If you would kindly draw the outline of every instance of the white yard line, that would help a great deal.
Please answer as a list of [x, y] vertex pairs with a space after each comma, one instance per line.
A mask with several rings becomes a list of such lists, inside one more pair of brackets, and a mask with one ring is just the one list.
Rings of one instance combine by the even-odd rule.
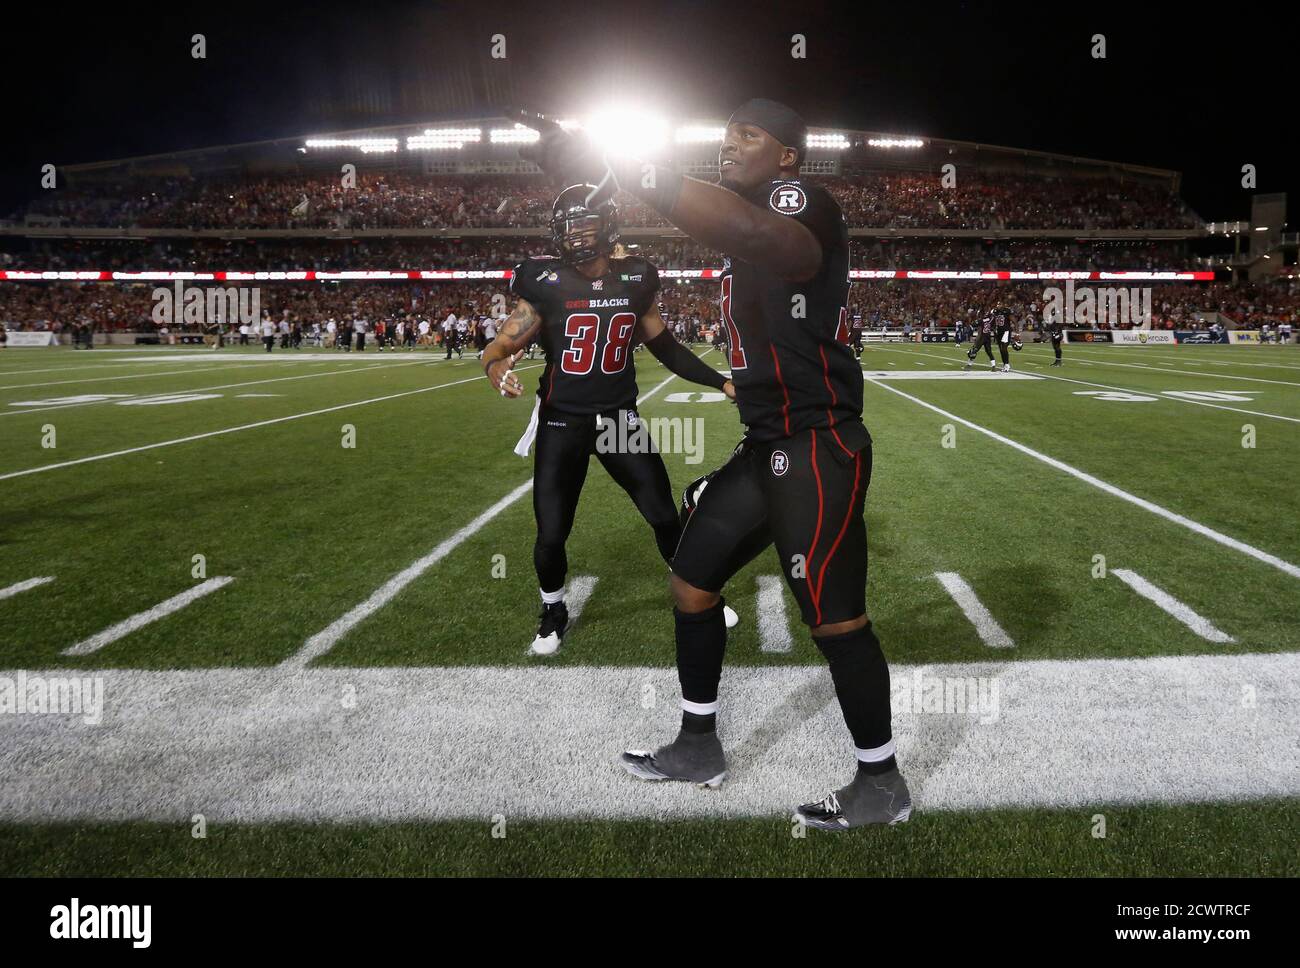
[[9, 390], [47, 387], [152, 378], [171, 375], [199, 373], [257, 366], [275, 365], [271, 360], [257, 364], [243, 364], [231, 363], [215, 366], [171, 371], [130, 374], [106, 377], [84, 378], [78, 379], [0, 386], [0, 391]]
[[[1094, 365], [1146, 369], [1162, 373], [1170, 373], [1206, 379], [1208, 375], [1204, 372], [1178, 369], [1134, 363], [1126, 363], [1108, 359], [1104, 359], [1095, 355], [1090, 357]], [[1252, 377], [1221, 373], [1214, 373], [1213, 379], [1227, 379], [1251, 382], [1257, 382], [1296, 387], [1300, 387], [1300, 383], [1295, 382]], [[1121, 352], [1122, 348], [1114, 351]], [[1142, 350], [1133, 350], [1134, 353]]]
[[[313, 373], [219, 385], [171, 391], [162, 391], [146, 394], [150, 396], [189, 393], [198, 393], [272, 383], [330, 376], [369, 372], [376, 369], [388, 369], [419, 365], [428, 361], [410, 361], [402, 364], [379, 364], [360, 367], [349, 367]], [[120, 400], [102, 400], [0, 411], [0, 417], [21, 415], [120, 402]]]
[[[1045, 372], [1035, 373], [1038, 378], [1067, 382], [1125, 392], [1155, 396], [1167, 400], [1216, 409], [1296, 423], [1300, 423], [1300, 419], [1271, 413], [1250, 410], [1202, 401], [1193, 400], [1171, 395], [1164, 391], [1160, 391], [1118, 386], [1068, 378]], [[938, 355], [921, 351], [902, 350], [912, 355], [922, 355], [939, 359], [957, 365], [961, 364]], [[1000, 376], [1015, 375], [1013, 374], [999, 374]], [[1025, 361], [1036, 366], [1032, 361]]]
[[307, 640], [299, 650], [280, 664], [283, 669], [302, 669], [311, 661], [329, 652], [342, 637], [389, 602], [427, 570], [440, 561], [532, 489], [533, 482], [531, 478], [500, 499], [459, 530], [440, 543], [431, 551], [409, 565], [378, 588], [366, 599]]
[[756, 612], [761, 651], [769, 653], [789, 653], [794, 645], [788, 622], [783, 591], [784, 581], [780, 576], [760, 575], [757, 580]]
[[235, 578], [228, 576], [219, 576], [207, 580], [144, 611], [130, 617], [64, 650], [61, 654], [67, 656], [80, 656], [90, 654], [121, 639], [139, 629], [184, 608], [193, 602], [233, 582]]
[[[286, 416], [155, 443], [113, 452], [45, 465], [18, 471], [0, 474], [0, 481], [9, 479], [117, 457], [150, 450], [282, 423], [380, 402], [396, 399], [480, 380], [482, 375], [469, 378], [417, 389]], [[515, 372], [539, 367], [542, 363], [531, 367], [518, 367]]]
[[971, 622], [984, 645], [993, 648], [1013, 648], [1015, 643], [980, 600], [971, 587], [957, 572], [935, 572], [934, 576], [957, 604], [967, 619]]
[[1177, 599], [1133, 571], [1126, 569], [1112, 568], [1110, 572], [1139, 594], [1182, 623], [1198, 636], [1208, 641], [1216, 643], [1230, 643], [1235, 641], [1233, 637], [1221, 631], [1211, 622]]
[[[1300, 369], [1300, 365], [1295, 364], [1279, 363], [1248, 362], [1243, 360], [1225, 360], [1203, 359], [1195, 361], [1181, 357], [1153, 356], [1149, 350], [1142, 349], [1142, 358], [1174, 360], [1185, 365], [1206, 365], [1296, 369]], [[1090, 348], [1091, 352], [1104, 355], [1107, 351]], [[1238, 351], [1252, 352], [1251, 347], [1239, 347]], [[1188, 353], [1198, 352], [1193, 348], [1189, 347]], [[1082, 347], [1082, 344], [1067, 344], [1073, 346]]]
[[28, 579], [0, 589], [0, 600], [6, 599], [21, 593], [48, 583], [54, 581], [54, 576], [45, 576]]
[[[380, 586], [372, 595], [306, 641], [300, 650], [280, 664], [282, 669], [302, 669], [310, 662], [330, 651], [342, 637], [383, 606], [430, 568], [444, 558], [532, 489], [533, 482], [531, 478], [500, 499], [465, 526]], [[636, 400], [638, 406], [668, 384], [674, 377], [670, 375], [659, 384]]]
[[[275, 669], [163, 671], [62, 669], [49, 675], [103, 677], [102, 721], [90, 726], [81, 714], [0, 714], [0, 819], [11, 822], [158, 820], [188, 824], [195, 810], [217, 823], [299, 821], [379, 822], [472, 819], [487, 825], [495, 813], [516, 819], [768, 817], [789, 836], [789, 810], [852, 777], [853, 749], [823, 666], [725, 667], [718, 729], [729, 755], [729, 780], [719, 794], [682, 784], [640, 784], [617, 766], [619, 752], [668, 740], [678, 730], [677, 675], [672, 667], [503, 668], [495, 667], [311, 669], [291, 676]], [[922, 822], [926, 811], [1055, 808], [1093, 811], [1103, 804], [1223, 802], [1300, 796], [1294, 737], [1300, 734], [1300, 654], [1285, 653], [892, 667], [895, 739]], [[997, 701], [984, 710], [930, 712], [915, 694], [933, 685], [977, 682]], [[1242, 682], [1256, 688], [1255, 706], [1240, 702]], [[659, 701], [643, 709], [648, 684]], [[347, 689], [357, 702], [340, 703]]]
[[868, 382], [989, 437], [1105, 492], [1223, 545], [1271, 566], [1293, 577], [1300, 578], [1300, 567], [1278, 557], [1135, 495], [1072, 466], [970, 421], [878, 380], [868, 380]]

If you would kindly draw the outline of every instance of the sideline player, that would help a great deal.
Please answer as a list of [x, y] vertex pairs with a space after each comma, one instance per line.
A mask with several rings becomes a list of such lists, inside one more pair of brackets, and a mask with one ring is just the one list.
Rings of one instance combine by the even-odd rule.
[[532, 419], [514, 451], [525, 458], [535, 439], [533, 504], [537, 526], [534, 559], [543, 606], [531, 653], [548, 655], [558, 650], [569, 621], [564, 586], [568, 565], [565, 547], [593, 452], [612, 478], [626, 491], [654, 532], [658, 551], [670, 563], [681, 535], [681, 521], [663, 458], [649, 446], [628, 447], [622, 453], [599, 446], [605, 421], [616, 420], [615, 429], [646, 434], [635, 408], [638, 395], [631, 349], [638, 338], [673, 374], [735, 397], [733, 383], [689, 352], [667, 331], [654, 302], [660, 283], [656, 267], [644, 259], [611, 257], [618, 239], [617, 212], [612, 203], [587, 205], [594, 186], [574, 185], [561, 192], [554, 204], [550, 231], [559, 257], [529, 258], [515, 268], [510, 287], [519, 300], [482, 355], [485, 374], [502, 396], [519, 397], [524, 389], [512, 368], [534, 338], [543, 346], [547, 362], [539, 383]]
[[826, 658], [842, 712], [855, 744], [856, 777], [845, 786], [795, 811], [801, 823], [829, 830], [908, 820], [911, 796], [894, 758], [888, 666], [865, 610], [867, 556], [864, 499], [871, 472], [871, 439], [862, 422], [863, 375], [849, 344], [846, 316], [849, 262], [847, 228], [839, 205], [822, 187], [798, 179], [808, 129], [800, 117], [783, 104], [757, 98], [743, 104], [729, 119], [719, 154], [720, 185], [708, 184], [639, 159], [601, 156], [585, 141], [548, 122], [531, 153], [546, 171], [591, 171], [604, 191], [619, 187], [640, 198], [695, 241], [726, 254], [720, 304], [737, 400], [747, 433], [730, 460], [711, 475], [691, 514], [672, 564], [678, 672], [683, 694], [681, 730], [674, 741], [652, 752], [628, 751], [621, 760], [630, 773], [647, 780], [680, 780], [717, 787], [726, 776], [726, 757], [716, 733], [719, 685], [726, 643], [721, 591], [736, 572], [772, 544], [816, 645]]

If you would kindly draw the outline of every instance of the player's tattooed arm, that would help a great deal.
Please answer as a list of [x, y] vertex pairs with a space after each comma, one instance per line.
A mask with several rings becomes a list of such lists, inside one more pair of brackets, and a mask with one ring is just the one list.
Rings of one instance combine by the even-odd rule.
[[679, 343], [667, 329], [657, 309], [652, 307], [638, 320], [638, 334], [644, 344], [659, 361], [674, 374], [697, 384], [721, 390], [731, 399], [735, 400], [735, 390], [731, 381], [710, 367]]
[[540, 330], [542, 317], [530, 303], [521, 298], [516, 304], [511, 314], [498, 330], [497, 337], [484, 349], [483, 360], [484, 372], [495, 390], [508, 397], [518, 397], [523, 393], [523, 387], [517, 376], [512, 372], [514, 365]]

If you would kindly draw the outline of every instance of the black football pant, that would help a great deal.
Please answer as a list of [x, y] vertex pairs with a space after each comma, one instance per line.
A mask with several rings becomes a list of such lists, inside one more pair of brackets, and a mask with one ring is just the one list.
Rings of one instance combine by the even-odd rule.
[[1008, 347], [1010, 342], [1010, 333], [1008, 332], [999, 338], [998, 343], [1001, 359], [1004, 365], [1009, 363]]
[[[801, 610], [803, 621], [811, 627], [845, 622], [866, 614], [867, 547], [864, 505], [872, 468], [871, 443], [851, 453], [830, 430], [810, 430], [773, 442], [742, 442], [727, 464], [711, 475], [685, 525], [672, 565], [674, 575], [697, 588], [719, 594], [728, 580], [767, 547], [774, 544], [782, 573]], [[863, 628], [813, 639], [828, 662], [838, 701], [864, 768], [874, 773], [893, 766], [889, 668], [870, 622]], [[684, 702], [683, 729], [701, 729], [714, 716], [726, 644], [725, 624], [720, 603], [702, 613], [675, 612], [678, 673]]]
[[[628, 493], [641, 515], [653, 529], [659, 552], [666, 562], [672, 561], [682, 526], [666, 468], [658, 452], [631, 453], [599, 452], [596, 446], [600, 431], [596, 415], [574, 415], [541, 409], [536, 440], [533, 499], [537, 536], [534, 548], [534, 562], [541, 590], [551, 592], [563, 588], [568, 566], [565, 545], [572, 528], [591, 455], [595, 454], [614, 481]], [[620, 419], [620, 414], [637, 413], [630, 407], [622, 411], [611, 411], [605, 419]]]
[[1062, 356], [1062, 346], [1063, 338], [1059, 337], [1053, 336], [1051, 341], [1056, 360], [1060, 360]]
[[968, 357], [973, 362], [982, 347], [987, 354], [989, 359], [992, 360], [993, 356], [991, 348], [991, 334], [983, 334], [977, 333], [974, 337], [974, 341], [971, 348], [968, 352]]
[[673, 563], [673, 573], [696, 588], [719, 594], [728, 580], [767, 547], [775, 545], [782, 573], [799, 606], [805, 623], [811, 627], [848, 621], [864, 614], [867, 571], [867, 546], [863, 504], [872, 469], [871, 444], [849, 454], [829, 430], [810, 430], [782, 440], [767, 442], [743, 441], [730, 460], [710, 476], [698, 504], [686, 524]]

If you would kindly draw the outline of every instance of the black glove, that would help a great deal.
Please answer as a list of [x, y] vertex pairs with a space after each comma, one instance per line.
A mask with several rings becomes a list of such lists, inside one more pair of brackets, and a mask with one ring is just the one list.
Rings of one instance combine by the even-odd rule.
[[540, 136], [538, 141], [520, 148], [519, 153], [523, 159], [538, 165], [547, 175], [570, 183], [589, 182], [598, 184], [605, 176], [607, 169], [602, 156], [585, 133], [573, 134], [567, 132], [555, 122], [530, 112], [517, 111], [518, 122], [539, 132]]

